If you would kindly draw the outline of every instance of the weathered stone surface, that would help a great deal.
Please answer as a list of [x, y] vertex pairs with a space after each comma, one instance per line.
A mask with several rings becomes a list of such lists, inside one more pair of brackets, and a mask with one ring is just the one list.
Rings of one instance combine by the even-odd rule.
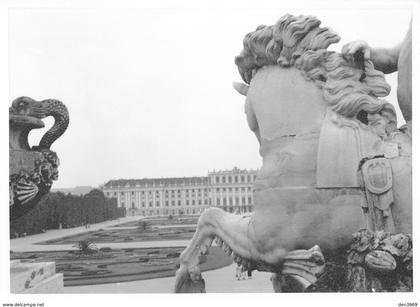
[[63, 275], [60, 273], [57, 275], [54, 262], [30, 263], [17, 261], [11, 261], [10, 273], [11, 277], [11, 293], [60, 293], [63, 287]]
[[370, 270], [375, 271], [379, 273], [388, 273], [393, 271], [396, 269], [397, 265], [395, 258], [389, 253], [385, 251], [379, 250], [374, 250], [370, 252], [365, 256], [365, 261], [366, 265]]
[[[247, 123], [258, 140], [263, 163], [256, 178], [253, 194], [255, 213], [249, 216], [242, 217], [227, 213], [220, 209], [212, 208], [204, 212], [200, 218], [196, 232], [190, 244], [180, 256], [180, 268], [177, 273], [175, 292], [187, 290], [181, 286], [191, 272], [196, 272], [200, 248], [208, 239], [218, 237], [225, 250], [232, 253], [250, 268], [274, 273], [274, 287], [277, 291], [286, 289], [285, 280], [291, 278], [304, 289], [317, 281], [315, 273], [310, 278], [301, 263], [289, 263], [287, 257], [299, 248], [306, 249], [318, 244], [321, 249], [336, 250], [347, 246], [351, 241], [353, 233], [366, 226], [366, 220], [372, 212], [364, 201], [366, 197], [357, 171], [361, 160], [369, 157], [391, 155], [384, 145], [396, 130], [396, 120], [386, 116], [393, 110], [388, 103], [380, 98], [389, 95], [390, 89], [382, 72], [376, 70], [371, 60], [326, 50], [330, 44], [338, 42], [340, 37], [328, 28], [320, 27], [320, 21], [312, 16], [299, 16], [285, 15], [273, 26], [261, 26], [245, 36], [242, 53], [234, 59], [244, 84], [234, 83], [234, 88], [242, 95], [246, 95], [245, 108]], [[395, 229], [403, 229], [411, 215], [411, 198], [403, 196], [410, 184], [384, 186], [390, 193], [382, 197], [376, 189], [372, 204], [384, 212], [384, 216], [391, 216]], [[350, 255], [354, 264], [352, 273], [358, 281], [353, 289], [364, 291], [365, 286], [364, 258], [372, 246], [381, 242], [377, 237], [362, 237]], [[400, 150], [395, 158], [395, 150], [388, 174], [399, 174], [404, 178], [411, 176], [411, 164], [399, 163], [405, 158]], [[374, 123], [381, 119], [386, 126], [381, 129]], [[404, 146], [411, 152], [411, 139]], [[376, 286], [375, 277], [368, 281]], [[400, 179], [392, 177], [390, 184]], [[405, 208], [399, 213], [395, 208]]]
[[412, 291], [412, 240], [410, 235], [397, 234], [395, 235], [381, 231], [376, 232], [372, 232], [368, 230], [361, 230], [354, 235], [352, 244], [351, 244], [348, 257], [348, 286], [350, 291], [365, 292], [392, 291]]
[[63, 275], [62, 273], [58, 273], [51, 276], [32, 287], [23, 292], [23, 294], [54, 294], [63, 292]]
[[[13, 101], [12, 106], [9, 110], [9, 175], [10, 203], [10, 219], [14, 220], [23, 215], [34, 207], [45, 194], [50, 190], [53, 180], [57, 180], [59, 161], [57, 155], [49, 149], [53, 142], [63, 134], [67, 127], [69, 122], [69, 118], [67, 109], [60, 101], [49, 99], [50, 100], [36, 101], [27, 97], [20, 97]], [[44, 123], [41, 119], [48, 116], [53, 116], [55, 120], [54, 124], [44, 135], [41, 140], [39, 145], [31, 149], [28, 143], [28, 135], [31, 130], [44, 127]]]

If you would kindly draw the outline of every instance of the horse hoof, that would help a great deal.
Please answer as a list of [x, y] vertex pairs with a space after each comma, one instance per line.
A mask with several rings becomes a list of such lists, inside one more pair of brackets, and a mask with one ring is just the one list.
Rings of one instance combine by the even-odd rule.
[[205, 293], [205, 283], [203, 278], [202, 278], [198, 268], [191, 271], [187, 270], [185, 267], [182, 267], [176, 272], [175, 283], [174, 293]]
[[193, 282], [197, 282], [201, 280], [202, 278], [201, 273], [198, 267], [193, 267], [188, 270], [189, 272], [190, 278]]

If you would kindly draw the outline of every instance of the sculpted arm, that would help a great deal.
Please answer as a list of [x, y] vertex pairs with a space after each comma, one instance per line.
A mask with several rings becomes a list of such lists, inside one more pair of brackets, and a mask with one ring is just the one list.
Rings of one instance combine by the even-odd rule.
[[382, 48], [376, 48], [372, 49], [371, 54], [371, 59], [374, 65], [375, 69], [379, 70], [386, 74], [394, 72], [398, 70], [398, 60], [401, 47], [401, 43], [395, 47], [390, 49]]
[[398, 45], [392, 48], [372, 48], [364, 41], [360, 40], [351, 42], [344, 45], [342, 49], [342, 53], [348, 55], [355, 56], [357, 52], [361, 52], [364, 58], [365, 59], [369, 59], [373, 62], [375, 69], [379, 70], [386, 74], [394, 72], [398, 70], [398, 60], [402, 44], [398, 44]]

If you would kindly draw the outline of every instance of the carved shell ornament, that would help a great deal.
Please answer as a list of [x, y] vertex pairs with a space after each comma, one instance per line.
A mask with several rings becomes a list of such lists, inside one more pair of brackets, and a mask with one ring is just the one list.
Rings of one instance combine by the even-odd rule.
[[40, 190], [45, 191], [50, 189], [54, 180], [58, 180], [58, 169], [59, 161], [56, 153], [49, 151], [43, 151], [44, 159], [37, 159], [35, 162], [35, 167], [34, 171], [30, 173], [22, 171], [18, 174], [14, 174], [10, 176], [10, 183], [13, 193], [13, 199], [17, 199], [19, 204], [24, 204], [35, 198]]
[[24, 204], [31, 200], [38, 194], [39, 190], [38, 186], [36, 181], [32, 181], [30, 177], [27, 173], [22, 173], [21, 175], [16, 178], [16, 180], [13, 185], [13, 189], [15, 198], [22, 204]]

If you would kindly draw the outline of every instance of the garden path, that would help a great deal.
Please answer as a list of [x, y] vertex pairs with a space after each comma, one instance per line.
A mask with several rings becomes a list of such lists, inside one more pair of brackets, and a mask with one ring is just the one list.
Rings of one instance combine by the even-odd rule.
[[[207, 271], [202, 273], [205, 280], [207, 293], [272, 293], [273, 291], [270, 279], [270, 273], [254, 271], [253, 278], [239, 281], [235, 279], [235, 272], [236, 264], [231, 265], [217, 270]], [[128, 282], [83, 286], [65, 287], [63, 292], [66, 293], [171, 293], [171, 289], [174, 284], [174, 277], [168, 277], [164, 278], [160, 278], [136, 281]]]

